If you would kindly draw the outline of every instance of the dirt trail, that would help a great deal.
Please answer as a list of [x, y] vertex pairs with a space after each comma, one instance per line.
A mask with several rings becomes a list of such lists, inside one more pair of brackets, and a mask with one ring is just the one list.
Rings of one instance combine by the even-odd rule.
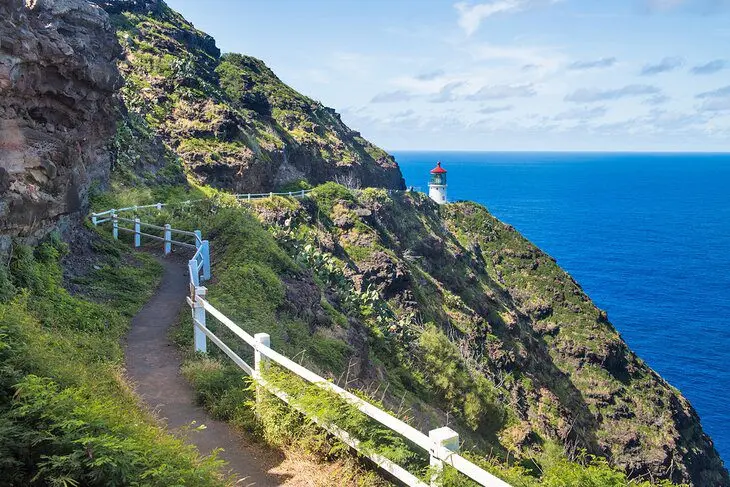
[[188, 291], [188, 278], [186, 264], [174, 258], [159, 258], [164, 267], [164, 275], [158, 290], [133, 319], [125, 350], [125, 358], [128, 375], [142, 399], [167, 425], [172, 430], [184, 430], [195, 421], [195, 427], [204, 424], [207, 428], [186, 432], [187, 437], [205, 455], [217, 448], [224, 449], [219, 456], [228, 462], [228, 467], [238, 480], [235, 486], [258, 486], [297, 485], [296, 473], [279, 473], [287, 460], [284, 456], [255, 445], [248, 444], [227, 424], [213, 419], [200, 407], [195, 404], [193, 390], [180, 373], [181, 357], [168, 337], [168, 329], [176, 323]]

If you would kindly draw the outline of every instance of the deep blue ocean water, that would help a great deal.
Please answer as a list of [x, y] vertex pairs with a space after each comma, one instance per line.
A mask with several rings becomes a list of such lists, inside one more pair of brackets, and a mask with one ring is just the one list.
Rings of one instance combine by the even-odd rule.
[[730, 154], [521, 153], [448, 152], [394, 152], [408, 184], [427, 190], [428, 172], [439, 159], [448, 171], [448, 195], [450, 200], [468, 199], [484, 204], [499, 219], [514, 226], [531, 241], [557, 259], [558, 264], [574, 276], [597, 305], [608, 312], [608, 316], [632, 349], [690, 400], [699, 413], [706, 433], [710, 434], [723, 459], [730, 462]]

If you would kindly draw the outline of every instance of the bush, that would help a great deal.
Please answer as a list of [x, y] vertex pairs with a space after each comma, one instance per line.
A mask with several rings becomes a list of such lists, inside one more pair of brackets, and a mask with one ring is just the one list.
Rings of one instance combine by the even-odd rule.
[[429, 326], [418, 339], [418, 345], [422, 351], [420, 359], [426, 381], [434, 392], [446, 402], [446, 406], [460, 416], [473, 430], [485, 433], [495, 433], [501, 426], [505, 418], [505, 414], [497, 399], [495, 387], [484, 376], [472, 374], [466, 366], [456, 346], [439, 330], [434, 326]]

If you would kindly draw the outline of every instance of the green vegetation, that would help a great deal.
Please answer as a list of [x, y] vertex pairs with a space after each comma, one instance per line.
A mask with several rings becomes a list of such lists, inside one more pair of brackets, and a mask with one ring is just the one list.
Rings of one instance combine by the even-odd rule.
[[87, 485], [91, 486], [136, 485], [170, 486], [175, 485], [215, 486], [225, 484], [216, 472], [219, 462], [214, 458], [201, 458], [193, 448], [165, 432], [142, 410], [118, 370], [122, 354], [120, 343], [130, 318], [154, 290], [160, 270], [158, 264], [144, 254], [133, 258], [125, 248], [100, 239], [93, 239], [97, 260], [85, 276], [72, 279], [72, 285], [83, 294], [71, 296], [63, 286], [59, 259], [68, 249], [56, 236], [34, 249], [20, 245], [14, 245], [9, 278], [15, 291], [0, 302], [0, 457], [0, 485]]
[[[206, 190], [213, 198], [184, 208], [164, 210], [157, 220], [202, 229], [211, 239], [216, 254], [215, 279], [209, 286], [209, 300], [249, 333], [266, 332], [271, 335], [273, 348], [336, 381], [343, 381], [357, 352], [345, 337], [354, 322], [364, 329], [372, 367], [386, 374], [389, 394], [373, 395], [373, 388], [357, 381], [350, 389], [409, 421], [424, 420], [411, 412], [415, 409], [427, 414], [429, 404], [437, 403], [457, 420], [459, 430], [476, 432], [464, 435], [466, 454], [489, 470], [517, 485], [629, 485], [625, 475], [610, 467], [604, 460], [585, 454], [567, 458], [548, 441], [536, 449], [513, 452], [512, 461], [503, 452], [499, 437], [516, 424], [504, 399], [505, 388], [517, 385], [535, 391], [532, 377], [507, 378], [498, 384], [487, 374], [478, 372], [472, 358], [466, 357], [434, 322], [421, 325], [393, 302], [384, 301], [376, 288], [359, 289], [344, 272], [346, 261], [307, 242], [317, 242], [323, 232], [341, 232], [331, 223], [343, 206], [359, 207], [364, 201], [390, 208], [403, 204], [378, 191], [367, 190], [361, 198], [334, 183], [316, 187], [311, 200], [315, 206], [291, 199], [275, 197], [243, 207], [223, 195]], [[364, 422], [348, 405], [337, 402], [318, 389], [277, 373], [269, 379], [295, 399], [295, 410], [273, 397], [255, 403], [250, 381], [214, 346], [207, 356], [190, 355], [182, 371], [196, 389], [199, 401], [217, 417], [248, 431], [275, 446], [351, 461], [353, 457], [332, 437], [301, 414], [302, 409], [343, 427], [380, 453], [407, 464], [425, 478], [429, 475], [422, 454], [396, 438], [378, 432], [377, 426]], [[440, 295], [428, 294], [434, 308], [471, 310], [468, 295], [443, 289]], [[251, 361], [251, 349], [212, 320], [209, 327], [246, 360]], [[175, 340], [189, 351], [193, 333], [188, 311], [184, 315]], [[385, 245], [386, 232], [401, 232], [388, 222], [386, 226], [367, 227], [378, 236], [378, 245]], [[472, 485], [448, 468], [444, 473], [444, 485]], [[305, 305], [300, 299], [302, 279], [313, 293]], [[498, 345], [501, 338], [491, 333], [486, 342]], [[554, 406], [553, 421], [562, 421], [560, 410]], [[418, 224], [432, 226], [428, 219]], [[547, 415], [548, 402], [541, 406]], [[400, 225], [413, 224], [401, 219]]]
[[[261, 60], [238, 54], [220, 55], [212, 40], [163, 4], [147, 10], [112, 15], [126, 56], [119, 66], [127, 82], [122, 93], [129, 113], [119, 125], [115, 141], [116, 165], [113, 193], [95, 196], [96, 208], [206, 197], [205, 202], [147, 213], [154, 222], [201, 229], [213, 242], [215, 268], [209, 298], [249, 333], [269, 332], [274, 348], [322, 374], [380, 402], [424, 431], [448, 423], [461, 432], [467, 451], [518, 485], [609, 485], [629, 481], [589, 454], [603, 454], [609, 463], [654, 478], [668, 477], [710, 485], [728, 481], [720, 465], [699, 472], [700, 458], [711, 450], [689, 403], [632, 354], [603, 314], [568, 275], [550, 258], [478, 204], [462, 203], [438, 206], [419, 193], [391, 193], [371, 188], [354, 192], [332, 182], [316, 187], [308, 199], [273, 198], [245, 205], [247, 210], [209, 186], [239, 191], [271, 191], [284, 173], [300, 179], [276, 189], [293, 192], [338, 175], [366, 185], [387, 184], [396, 169], [388, 155], [345, 126], [334, 111], [286, 86]], [[240, 400], [248, 395], [237, 371], [228, 369], [226, 359], [213, 349], [209, 357], [191, 357], [184, 371], [201, 393], [200, 400], [220, 416], [249, 428], [260, 428]], [[17, 285], [0, 271], [1, 294], [13, 294]], [[190, 318], [185, 316], [177, 339], [189, 346]], [[183, 175], [193, 182], [191, 188], [182, 188]], [[250, 359], [243, 345], [235, 350]], [[553, 443], [566, 451], [549, 451]], [[237, 342], [218, 328], [227, 341]]]

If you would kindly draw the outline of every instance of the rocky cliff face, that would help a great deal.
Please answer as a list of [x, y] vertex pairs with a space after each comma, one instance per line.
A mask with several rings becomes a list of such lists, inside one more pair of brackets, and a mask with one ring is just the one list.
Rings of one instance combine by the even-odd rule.
[[260, 60], [236, 54], [221, 55], [211, 37], [199, 31], [161, 1], [151, 0], [98, 1], [111, 15], [124, 51], [124, 58], [119, 65], [127, 83], [122, 92], [125, 103], [138, 133], [148, 132], [158, 137], [179, 156], [192, 175], [202, 183], [236, 192], [268, 191], [302, 179], [317, 183], [337, 178], [355, 185], [404, 188], [404, 181], [393, 158], [344, 125], [335, 111], [298, 93], [280, 81]]
[[113, 95], [123, 83], [115, 64], [121, 51], [106, 13], [96, 5], [84, 0], [1, 0], [0, 5], [0, 198], [0, 247], [7, 247], [10, 237], [35, 238], [44, 234], [64, 218], [78, 214], [85, 206], [88, 188], [95, 180], [103, 181], [108, 175], [111, 159], [107, 144], [115, 129]]

